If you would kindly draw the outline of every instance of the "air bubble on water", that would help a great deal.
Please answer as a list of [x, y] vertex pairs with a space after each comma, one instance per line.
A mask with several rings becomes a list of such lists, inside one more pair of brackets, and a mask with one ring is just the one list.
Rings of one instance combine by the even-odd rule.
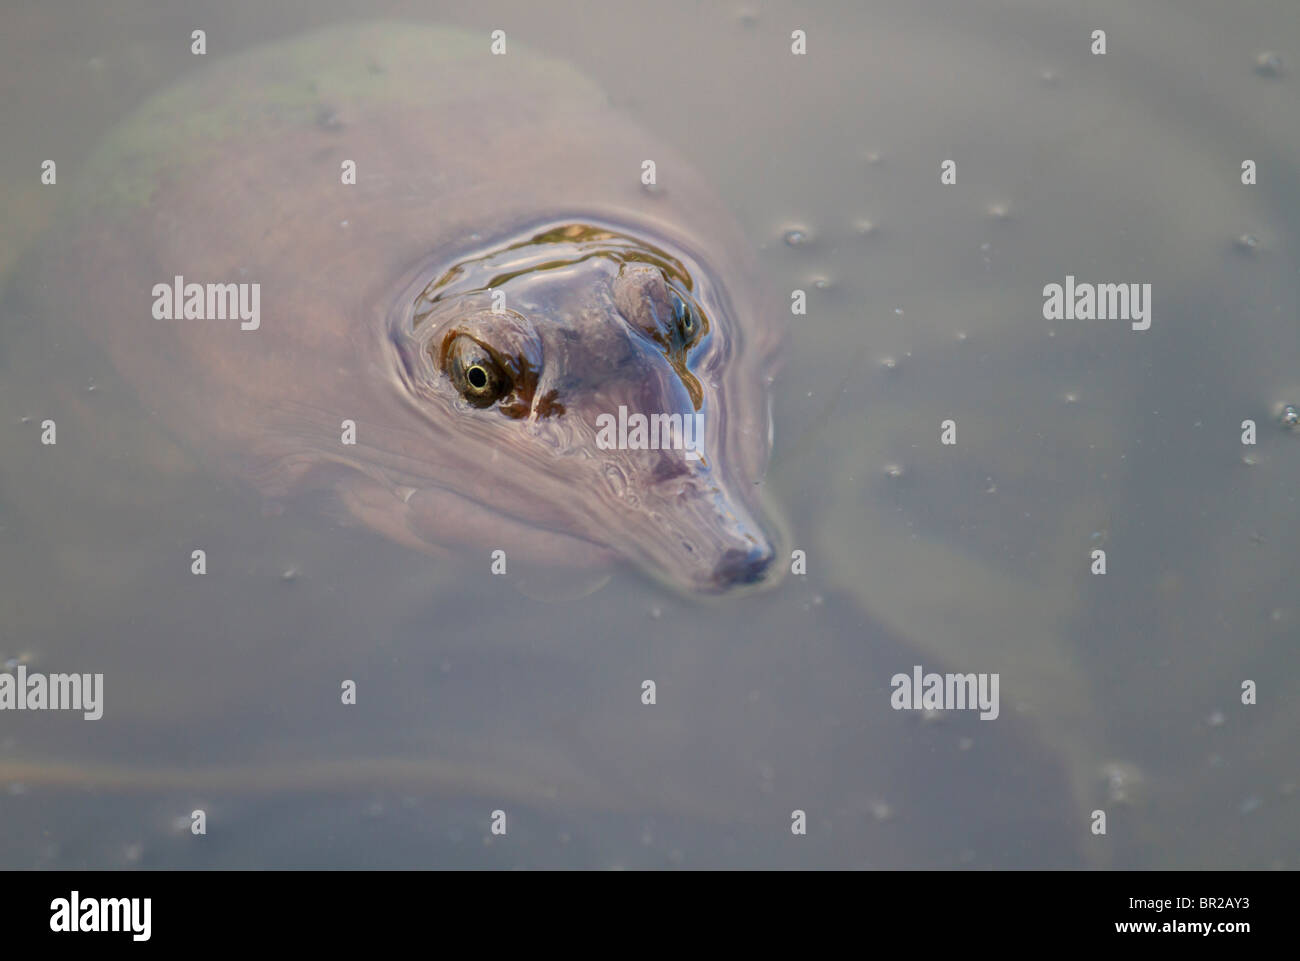
[[871, 221], [867, 219], [859, 219], [853, 222], [853, 228], [858, 235], [863, 236], [870, 235], [876, 231], [876, 225]]
[[295, 567], [290, 567], [284, 570], [280, 576], [281, 582], [291, 582], [296, 581], [299, 576], [299, 570]]
[[1142, 775], [1139, 769], [1131, 763], [1114, 761], [1104, 764], [1100, 770], [1106, 782], [1108, 795], [1111, 801], [1118, 803], [1126, 803], [1131, 800], [1130, 791], [1141, 783]]
[[1243, 454], [1241, 459], [1243, 464], [1249, 467], [1257, 466], [1258, 460], [1257, 456], [1254, 453], [1248, 452]]
[[900, 316], [904, 315], [904, 310], [900, 307], [896, 307], [893, 311], [895, 315], [899, 315]]
[[1041, 72], [1040, 77], [1040, 81], [1049, 86], [1054, 86], [1058, 84], [1060, 79], [1060, 74], [1056, 71], [1052, 69], [1046, 69]]
[[892, 371], [897, 369], [898, 363], [894, 357], [884, 357], [880, 363], [882, 368]]
[[1005, 220], [1009, 218], [1009, 209], [1007, 205], [1003, 203], [992, 203], [987, 208], [988, 215], [997, 220]]
[[887, 464], [884, 469], [886, 476], [893, 478], [900, 478], [903, 474], [903, 468], [897, 464]]
[[878, 800], [871, 803], [870, 808], [870, 813], [875, 820], [881, 822], [889, 820], [893, 815], [893, 809], [888, 803], [882, 800]]
[[1272, 51], [1265, 51], [1258, 54], [1255, 59], [1255, 66], [1256, 72], [1263, 76], [1272, 77], [1280, 77], [1283, 73], [1284, 68], [1280, 55]]
[[997, 486], [993, 478], [987, 476], [986, 481], [987, 486], [984, 493], [989, 495], [997, 493]]
[[833, 285], [829, 278], [822, 276], [813, 279], [812, 284], [815, 288], [823, 290], [830, 288]]
[[339, 225], [343, 228], [347, 228], [351, 225], [349, 220], [342, 220]]
[[869, 150], [863, 155], [866, 163], [873, 166], [879, 164], [881, 160], [881, 155], [879, 151], [873, 150]]
[[957, 331], [955, 334], [955, 339], [960, 342], [965, 342], [968, 338], [968, 334], [964, 331]]
[[1256, 236], [1250, 233], [1242, 233], [1234, 242], [1235, 247], [1243, 252], [1252, 253], [1258, 250], [1260, 246], [1260, 241]]
[[1282, 409], [1279, 419], [1282, 425], [1288, 429], [1296, 429], [1300, 424], [1300, 409], [1295, 405], [1285, 405]]
[[331, 130], [339, 130], [343, 125], [342, 121], [335, 109], [327, 105], [322, 105], [317, 108], [316, 115], [316, 125], [322, 129]]
[[1214, 710], [1206, 719], [1206, 723], [1212, 727], [1218, 727], [1223, 725], [1226, 721], [1226, 715], [1220, 710]]
[[783, 240], [786, 245], [792, 247], [798, 247], [803, 246], [810, 242], [811, 237], [810, 232], [806, 228], [794, 227], [789, 227], [783, 233]]

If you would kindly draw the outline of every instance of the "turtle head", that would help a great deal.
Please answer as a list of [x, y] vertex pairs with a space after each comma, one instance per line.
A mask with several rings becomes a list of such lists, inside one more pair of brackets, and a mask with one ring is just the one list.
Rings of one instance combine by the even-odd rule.
[[407, 377], [431, 413], [443, 422], [464, 471], [458, 494], [483, 497], [491, 490], [496, 508], [537, 527], [578, 536], [609, 548], [663, 580], [696, 592], [716, 593], [769, 580], [775, 555], [773, 539], [760, 520], [757, 490], [770, 445], [770, 431], [755, 429], [754, 411], [737, 409], [756, 395], [748, 386], [728, 396], [744, 342], [718, 285], [701, 283], [702, 267], [685, 254], [608, 228], [564, 223], [454, 263], [423, 288], [410, 314]]

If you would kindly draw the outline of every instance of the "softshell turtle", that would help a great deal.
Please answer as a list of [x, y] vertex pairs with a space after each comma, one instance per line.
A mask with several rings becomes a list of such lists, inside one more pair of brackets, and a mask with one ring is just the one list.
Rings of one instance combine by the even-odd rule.
[[[63, 315], [96, 340], [161, 424], [201, 451], [214, 469], [246, 479], [270, 497], [328, 487], [365, 525], [421, 550], [457, 545], [478, 552], [595, 566], [618, 556], [688, 591], [715, 592], [768, 579], [775, 551], [759, 488], [771, 444], [767, 373], [780, 338], [773, 313], [760, 308], [746, 242], [720, 203], [671, 150], [618, 115], [594, 86], [570, 68], [517, 47], [493, 56], [488, 37], [420, 25], [342, 25], [220, 61], [145, 104], [101, 144], [87, 165], [75, 216], [44, 283]], [[642, 184], [646, 160], [654, 161], [661, 189]]]

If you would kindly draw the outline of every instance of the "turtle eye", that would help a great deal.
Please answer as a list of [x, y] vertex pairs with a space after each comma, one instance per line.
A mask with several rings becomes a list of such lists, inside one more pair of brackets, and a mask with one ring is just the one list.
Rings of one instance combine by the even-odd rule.
[[662, 268], [646, 263], [627, 263], [622, 266], [613, 286], [614, 303], [624, 318], [666, 350], [679, 351], [691, 348], [708, 332], [708, 321], [688, 293], [676, 288]]
[[471, 337], [462, 334], [456, 336], [445, 350], [443, 362], [445, 371], [462, 397], [474, 407], [485, 408], [494, 404], [509, 393], [513, 385], [508, 374], [488, 349]]
[[688, 342], [693, 338], [695, 331], [695, 317], [693, 308], [677, 293], [673, 292], [672, 297], [674, 318], [679, 331]]

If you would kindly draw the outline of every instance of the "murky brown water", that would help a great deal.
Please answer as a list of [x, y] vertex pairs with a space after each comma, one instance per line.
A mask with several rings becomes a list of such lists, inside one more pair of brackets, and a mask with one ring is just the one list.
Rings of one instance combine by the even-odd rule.
[[[1297, 236], [1300, 225], [1300, 10], [1287, 3], [1066, 3], [993, 2], [625, 7], [366, 5], [367, 11], [492, 31], [580, 66], [629, 114], [691, 160], [737, 214], [778, 303], [799, 287], [809, 295], [775, 386], [776, 446], [768, 484], [809, 567], [767, 594], [702, 605], [625, 572], [581, 600], [542, 604], [466, 559], [434, 563], [304, 501], [268, 517], [258, 494], [198, 468], [193, 436], [160, 429], [92, 344], [68, 343], [69, 327], [22, 284], [24, 252], [57, 223], [57, 196], [93, 143], [141, 101], [194, 68], [189, 31], [207, 30], [210, 58], [354, 14], [346, 5], [113, 3], [72, 15], [38, 3], [4, 11], [0, 262], [8, 289], [0, 324], [0, 661], [42, 671], [103, 671], [105, 717], [0, 712], [0, 863], [6, 867], [309, 866], [1297, 866], [1297, 504], [1300, 438], [1277, 423], [1279, 406], [1300, 403]], [[1000, 717], [891, 711], [890, 678], [914, 666], [1001, 675]], [[1044, 320], [1042, 288], [1072, 275], [1096, 283], [1151, 283], [1151, 330], [1113, 320]], [[193, 544], [215, 559], [201, 579], [188, 570]], [[40, 162], [57, 158], [60, 187], [39, 185]], [[59, 444], [42, 448], [38, 423], [58, 419]], [[358, 681], [358, 705], [339, 705], [341, 679]], [[808, 835], [791, 836], [791, 810], [808, 812]], [[790, 55], [794, 28], [808, 31], [808, 55]], [[492, 810], [508, 811], [508, 835], [490, 834]], [[658, 704], [639, 703], [644, 678], [658, 682]], [[188, 831], [194, 809], [208, 812], [207, 836]], [[1096, 28], [1108, 31], [1105, 57], [1088, 52]], [[957, 162], [957, 184], [939, 184], [942, 160]], [[958, 422], [956, 446], [938, 442], [946, 418]], [[1257, 161], [1258, 184], [1241, 184], [1242, 160]], [[1258, 422], [1258, 444], [1241, 445], [1245, 419]], [[1089, 573], [1093, 550], [1107, 552], [1106, 575]], [[1240, 703], [1244, 680], [1258, 683], [1258, 704]], [[1106, 836], [1089, 831], [1096, 809], [1107, 813]]]

